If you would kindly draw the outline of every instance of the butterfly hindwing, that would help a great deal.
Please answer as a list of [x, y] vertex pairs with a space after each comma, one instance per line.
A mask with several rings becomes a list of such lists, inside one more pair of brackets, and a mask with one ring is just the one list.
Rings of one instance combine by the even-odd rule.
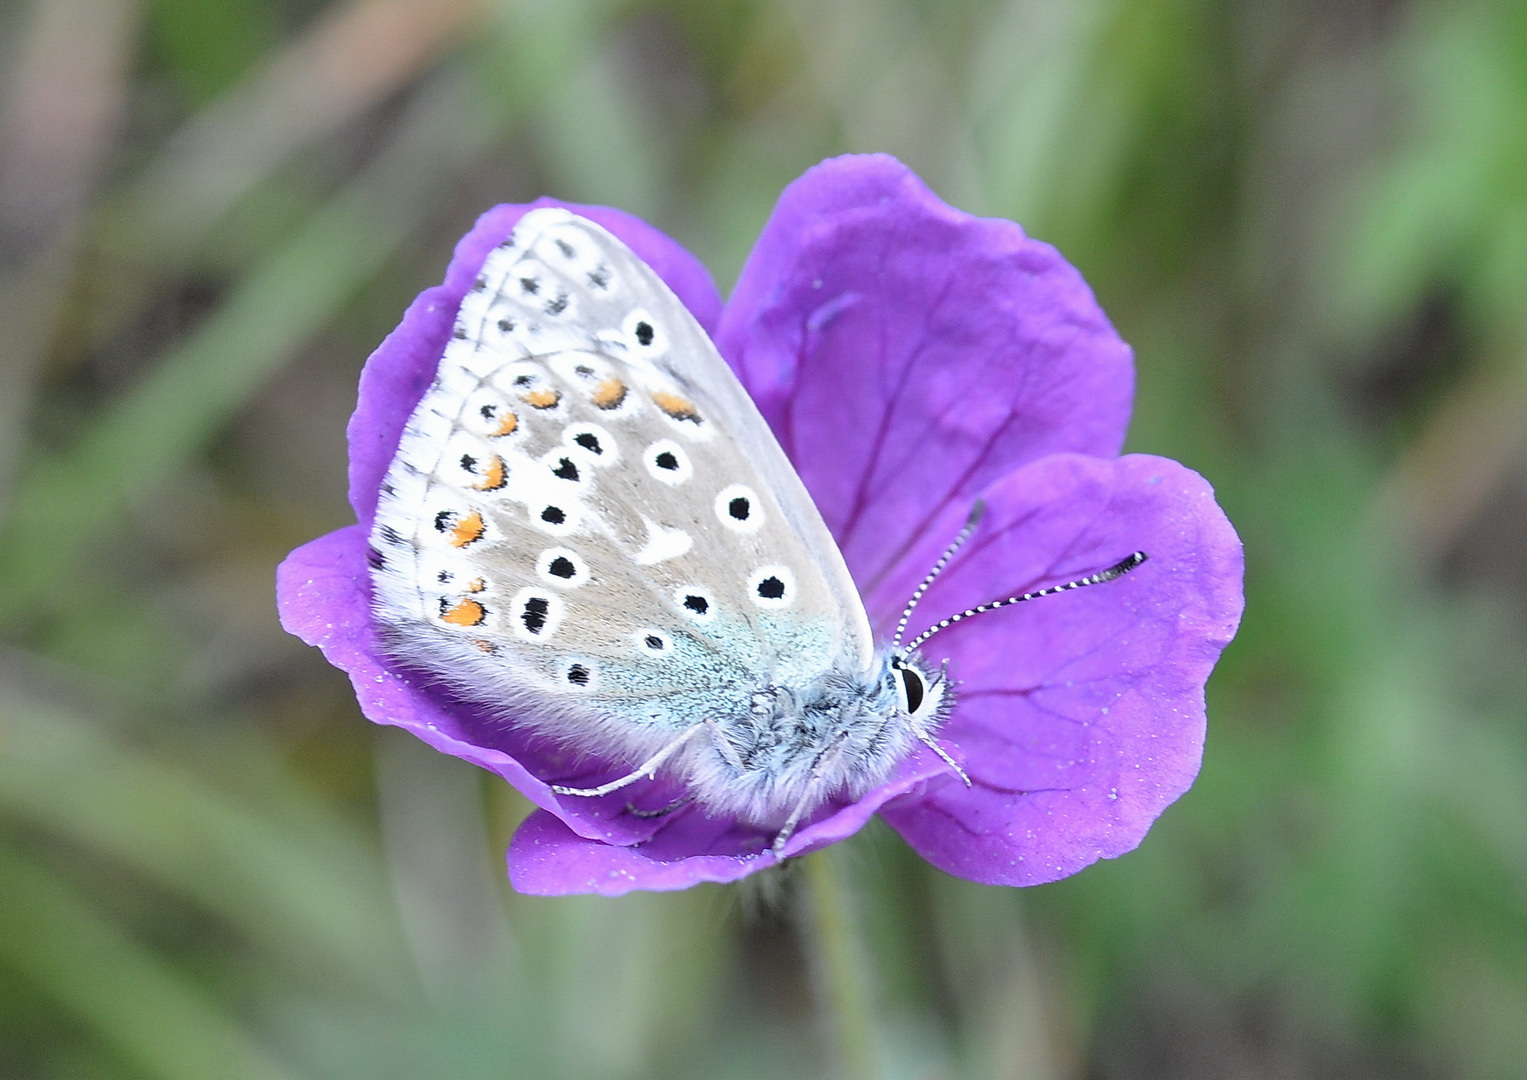
[[656, 275], [607, 231], [562, 209], [527, 213], [508, 242], [492, 252], [462, 306], [435, 380], [410, 419], [384, 486], [372, 535], [377, 612], [400, 653], [446, 677], [468, 696], [504, 708], [511, 718], [572, 736], [596, 737], [639, 753], [697, 722], [747, 710], [750, 690], [765, 684], [804, 685], [845, 657], [866, 662], [871, 652], [867, 620], [842, 560], [808, 495], [762, 418], [698, 324]]

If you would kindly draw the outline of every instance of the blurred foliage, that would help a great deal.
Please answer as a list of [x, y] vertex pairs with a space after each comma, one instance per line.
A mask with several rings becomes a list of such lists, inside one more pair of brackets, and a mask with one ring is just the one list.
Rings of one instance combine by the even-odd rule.
[[670, 230], [729, 284], [782, 186], [821, 157], [851, 149], [895, 152], [956, 206], [1016, 219], [1078, 264], [1137, 355], [1140, 393], [1130, 448], [1176, 456], [1213, 480], [1248, 546], [1247, 621], [1210, 686], [1211, 737], [1200, 781], [1133, 854], [1025, 893], [973, 886], [932, 872], [878, 824], [834, 854], [863, 930], [856, 962], [870, 974], [878, 1072], [887, 1078], [1527, 1077], [1527, 92], [1527, 5], [1509, 0], [944, 0], [559, 0], [30, 0], [0, 8], [0, 665], [0, 1074], [56, 1078], [771, 1077], [833, 1074], [833, 1041], [813, 1002], [812, 943], [785, 914], [822, 890], [785, 879], [782, 907], [742, 889], [544, 901], [508, 891], [500, 854], [526, 806], [503, 785], [360, 719], [344, 679], [276, 626], [271, 571], [289, 548], [345, 521], [343, 430], [360, 365], [482, 208], [547, 193], [622, 206]]

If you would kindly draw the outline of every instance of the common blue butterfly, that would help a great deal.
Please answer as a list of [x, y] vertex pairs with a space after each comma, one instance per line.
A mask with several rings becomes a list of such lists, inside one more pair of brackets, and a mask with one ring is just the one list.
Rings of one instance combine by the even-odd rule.
[[571, 748], [628, 765], [630, 771], [596, 788], [553, 787], [564, 796], [601, 796], [659, 772], [676, 777], [700, 806], [775, 831], [777, 853], [801, 820], [837, 793], [856, 798], [885, 779], [918, 742], [931, 747], [958, 773], [959, 767], [934, 736], [952, 700], [946, 675], [915, 654], [927, 636], [971, 613], [1117, 577], [1145, 559], [1139, 552], [1110, 569], [1064, 586], [995, 602], [944, 621], [908, 645], [875, 646], [867, 615], [842, 556], [804, 486], [754, 404], [697, 322], [655, 273], [604, 228], [558, 207], [527, 212], [508, 240], [492, 251], [462, 304], [435, 378], [409, 419], [382, 488], [371, 537], [374, 612], [395, 657], [440, 676], [457, 692]]

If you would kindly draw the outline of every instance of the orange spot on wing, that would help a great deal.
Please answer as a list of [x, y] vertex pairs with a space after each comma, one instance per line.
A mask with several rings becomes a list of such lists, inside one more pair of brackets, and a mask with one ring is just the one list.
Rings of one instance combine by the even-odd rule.
[[455, 547], [462, 548], [474, 542], [482, 537], [485, 531], [485, 526], [481, 514], [475, 511], [458, 520], [452, 528], [449, 541]]
[[475, 600], [469, 598], [462, 600], [448, 607], [442, 602], [441, 620], [454, 626], [471, 627], [481, 625], [486, 619], [486, 610], [483, 605]]
[[467, 591], [471, 593], [478, 593], [484, 591], [486, 587], [485, 580], [479, 577], [474, 579], [467, 586]]
[[561, 396], [560, 392], [554, 389], [534, 389], [521, 395], [521, 399], [534, 408], [543, 410], [551, 408], [559, 403]]
[[614, 377], [610, 377], [601, 381], [593, 392], [591, 400], [599, 408], [603, 410], [609, 410], [619, 407], [624, 401], [627, 394], [627, 388], [623, 381]]
[[491, 432], [491, 436], [496, 437], [508, 436], [516, 431], [518, 426], [518, 419], [515, 413], [506, 410], [497, 429]]
[[482, 471], [482, 480], [473, 486], [477, 491], [495, 491], [504, 487], [507, 481], [506, 467], [502, 458], [496, 455], [487, 464]]
[[664, 392], [655, 392], [652, 399], [664, 413], [677, 420], [686, 420], [698, 423], [700, 418], [694, 404], [679, 395]]

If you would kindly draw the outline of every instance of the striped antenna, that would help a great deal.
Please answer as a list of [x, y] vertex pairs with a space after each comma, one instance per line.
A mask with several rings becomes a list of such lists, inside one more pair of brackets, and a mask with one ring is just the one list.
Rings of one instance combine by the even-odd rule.
[[974, 505], [961, 531], [945, 551], [915, 591], [901, 615], [892, 644], [892, 652], [897, 655], [905, 655], [899, 649], [899, 643], [912, 613], [926, 591], [941, 573], [949, 561], [971, 535], [979, 523], [985, 511], [984, 500], [978, 500]]
[[[1114, 580], [1133, 570], [1148, 559], [1144, 552], [1136, 551], [1116, 564], [1095, 574], [1060, 585], [983, 604], [947, 618], [926, 630], [901, 650], [900, 655], [910, 654], [939, 632], [969, 617], [1014, 604]], [[968, 525], [966, 530], [952, 547], [950, 553], [962, 543], [969, 530]], [[929, 579], [936, 575], [947, 559], [946, 555]], [[907, 622], [904, 615], [902, 626]]]

